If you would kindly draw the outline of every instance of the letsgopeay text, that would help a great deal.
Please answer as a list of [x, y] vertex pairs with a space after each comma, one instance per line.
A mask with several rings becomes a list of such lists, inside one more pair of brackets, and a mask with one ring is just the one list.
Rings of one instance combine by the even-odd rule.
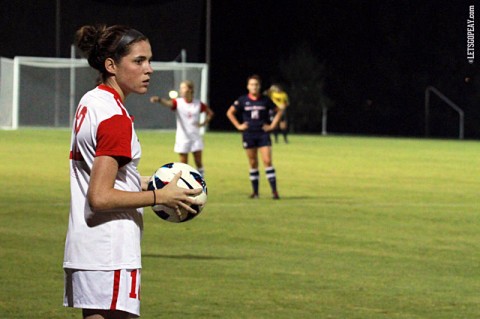
[[474, 46], [475, 48], [474, 39], [474, 10], [474, 6], [472, 5], [470, 6], [469, 7], [469, 13], [467, 21], [467, 60], [471, 65], [474, 61]]

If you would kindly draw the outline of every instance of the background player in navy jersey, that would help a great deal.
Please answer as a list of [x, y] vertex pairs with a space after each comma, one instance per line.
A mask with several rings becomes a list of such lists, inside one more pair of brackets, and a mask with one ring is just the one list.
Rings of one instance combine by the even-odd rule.
[[276, 175], [272, 160], [272, 154], [270, 132], [277, 126], [281, 118], [283, 111], [278, 109], [276, 114], [270, 123], [270, 111], [277, 109], [276, 105], [268, 97], [261, 94], [261, 78], [257, 75], [253, 75], [247, 78], [247, 86], [248, 94], [240, 97], [230, 106], [227, 112], [227, 117], [237, 129], [242, 132], [243, 142], [243, 146], [247, 155], [250, 167], [250, 180], [252, 184], [253, 192], [250, 197], [258, 199], [259, 193], [258, 151], [259, 151], [263, 162], [266, 174], [272, 190], [272, 195], [274, 199], [279, 199], [276, 182]]

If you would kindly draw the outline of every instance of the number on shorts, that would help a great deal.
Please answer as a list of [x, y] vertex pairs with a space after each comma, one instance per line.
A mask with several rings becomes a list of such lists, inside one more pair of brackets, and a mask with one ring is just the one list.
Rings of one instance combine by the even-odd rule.
[[131, 278], [131, 289], [129, 295], [130, 298], [135, 299], [136, 299], [138, 295], [137, 296], [136, 288], [137, 274], [138, 270], [133, 270], [130, 272]]

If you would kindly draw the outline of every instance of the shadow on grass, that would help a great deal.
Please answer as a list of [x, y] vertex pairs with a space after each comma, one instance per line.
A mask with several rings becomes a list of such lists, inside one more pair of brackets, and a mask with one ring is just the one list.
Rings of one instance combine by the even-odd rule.
[[282, 196], [282, 194], [280, 194], [280, 202], [286, 200], [308, 200], [321, 199], [321, 196], [309, 196], [305, 195], [299, 196], [292, 196], [286, 195], [288, 196]]
[[173, 255], [151, 254], [142, 254], [143, 259], [144, 258], [153, 258], [172, 259], [176, 259], [197, 260], [237, 260], [242, 258], [234, 257], [220, 257], [216, 256], [194, 255], [189, 254], [181, 255]]

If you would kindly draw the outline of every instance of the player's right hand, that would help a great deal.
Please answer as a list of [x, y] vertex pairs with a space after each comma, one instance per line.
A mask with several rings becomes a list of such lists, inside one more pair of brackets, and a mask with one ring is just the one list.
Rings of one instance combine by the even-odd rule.
[[240, 131], [244, 131], [248, 129], [248, 124], [249, 123], [245, 122], [241, 124], [236, 128]]
[[150, 102], [153, 103], [158, 103], [160, 101], [160, 97], [158, 96], [154, 96], [150, 97]]
[[159, 204], [162, 204], [175, 209], [183, 208], [190, 212], [195, 214], [197, 212], [190, 206], [193, 204], [197, 204], [194, 198], [190, 197], [198, 195], [202, 192], [202, 188], [196, 189], [188, 189], [182, 188], [177, 186], [177, 183], [181, 176], [182, 172], [180, 171], [174, 176], [170, 182], [161, 189], [161, 196], [159, 196], [160, 202]]

